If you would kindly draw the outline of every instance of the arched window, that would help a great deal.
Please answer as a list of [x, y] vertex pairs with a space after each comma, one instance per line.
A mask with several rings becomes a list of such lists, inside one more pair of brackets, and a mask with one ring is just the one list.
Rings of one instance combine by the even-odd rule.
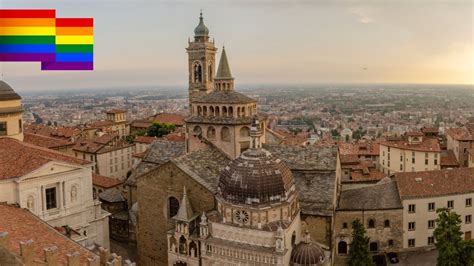
[[207, 138], [212, 139], [214, 139], [216, 135], [216, 131], [214, 127], [210, 126], [209, 126], [207, 130]]
[[372, 242], [369, 244], [369, 248], [371, 252], [377, 252], [378, 250], [378, 243], [376, 242]]
[[223, 117], [227, 116], [227, 107], [223, 106], [225, 107], [222, 107], [222, 116], [225, 116]]
[[173, 217], [178, 213], [179, 207], [179, 200], [174, 197], [169, 197], [168, 202], [168, 218], [172, 218]]
[[207, 106], [204, 106], [203, 109], [203, 116], [206, 117], [207, 117]]
[[368, 228], [375, 228], [375, 220], [373, 219], [369, 219], [368, 224]]
[[394, 242], [391, 238], [389, 241], [388, 239], [388, 244], [390, 247], [394, 246]]
[[240, 137], [248, 137], [250, 135], [250, 131], [248, 127], [245, 126], [241, 128], [240, 131]]
[[231, 105], [228, 109], [228, 116], [232, 117], [233, 115], [233, 108]]
[[340, 241], [338, 244], [338, 254], [344, 255], [347, 254], [347, 243], [344, 241]]
[[223, 127], [221, 130], [221, 140], [224, 141], [230, 141], [231, 136], [230, 135], [230, 131], [228, 127]]
[[197, 108], [198, 112], [198, 116], [202, 116], [202, 110], [201, 106], [198, 106]]
[[384, 222], [384, 226], [386, 227], [390, 227], [390, 221], [389, 220], [385, 220]]
[[196, 62], [193, 67], [194, 83], [201, 83], [202, 81], [202, 67], [200, 63], [198, 62]]
[[196, 135], [200, 135], [202, 131], [201, 127], [199, 126], [195, 126], [193, 129], [193, 134]]
[[240, 107], [237, 107], [237, 116], [240, 117], [241, 117], [241, 112]]
[[213, 106], [210, 106], [209, 108], [210, 116], [215, 116], [215, 111]]
[[220, 116], [220, 111], [219, 106], [216, 106], [215, 109], [215, 116]]
[[196, 243], [193, 241], [192, 241], [189, 246], [189, 255], [195, 257], [197, 257], [198, 251], [198, 249]]
[[179, 253], [182, 254], [187, 254], [187, 243], [186, 238], [182, 235], [179, 239]]

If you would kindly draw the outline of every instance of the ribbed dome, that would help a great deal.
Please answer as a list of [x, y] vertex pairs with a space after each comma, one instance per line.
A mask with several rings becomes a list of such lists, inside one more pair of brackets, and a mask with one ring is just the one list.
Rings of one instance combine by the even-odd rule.
[[243, 152], [239, 157], [232, 161], [221, 173], [218, 188], [218, 192], [223, 199], [234, 204], [259, 205], [282, 202], [288, 199], [295, 192], [294, 181], [291, 171], [282, 160], [275, 157], [269, 152], [263, 149], [255, 149], [251, 148]]
[[306, 266], [316, 266], [323, 265], [325, 259], [325, 255], [323, 250], [317, 245], [311, 242], [310, 238], [307, 232], [304, 240], [294, 247], [291, 254], [291, 265]]
[[10, 85], [5, 82], [1, 80], [0, 81], [0, 101], [14, 100], [18, 100], [22, 98], [12, 89]]
[[203, 17], [201, 12], [200, 16], [200, 20], [198, 26], [194, 29], [195, 37], [207, 37], [209, 34], [209, 30], [205, 25], [203, 21]]

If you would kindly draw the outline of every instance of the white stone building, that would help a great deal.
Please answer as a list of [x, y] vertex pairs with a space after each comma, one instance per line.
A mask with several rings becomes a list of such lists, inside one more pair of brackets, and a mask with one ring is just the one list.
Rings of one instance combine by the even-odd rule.
[[21, 142], [12, 138], [0, 138], [0, 201], [9, 204], [17, 204], [22, 208], [26, 208], [50, 225], [59, 229], [72, 239], [89, 248], [94, 248], [96, 244], [109, 249], [108, 220], [109, 213], [102, 210], [99, 200], [93, 200], [92, 189], [92, 179], [91, 162], [71, 157], [62, 153]]
[[403, 249], [421, 248], [434, 245], [433, 231], [436, 226], [435, 221], [438, 216], [436, 210], [443, 207], [448, 208], [460, 215], [462, 223], [461, 228], [464, 234], [464, 239], [471, 239], [473, 230], [472, 219], [474, 212], [472, 201], [474, 197], [474, 168], [459, 168], [450, 170], [429, 171], [414, 173], [399, 173], [395, 174], [395, 178], [403, 206]]

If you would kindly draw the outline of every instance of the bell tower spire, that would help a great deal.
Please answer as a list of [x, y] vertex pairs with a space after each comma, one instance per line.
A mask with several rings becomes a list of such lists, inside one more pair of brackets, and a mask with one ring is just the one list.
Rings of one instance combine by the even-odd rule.
[[194, 30], [194, 41], [188, 41], [189, 45], [186, 49], [188, 54], [188, 67], [189, 99], [191, 103], [199, 96], [214, 90], [215, 57], [217, 50], [213, 41], [211, 42], [209, 34], [209, 30], [204, 23], [203, 15], [201, 10], [198, 24]]
[[215, 86], [216, 90], [233, 90], [234, 88], [234, 78], [233, 78], [231, 73], [229, 64], [226, 53], [225, 47], [223, 47], [218, 69], [216, 74], [215, 81]]

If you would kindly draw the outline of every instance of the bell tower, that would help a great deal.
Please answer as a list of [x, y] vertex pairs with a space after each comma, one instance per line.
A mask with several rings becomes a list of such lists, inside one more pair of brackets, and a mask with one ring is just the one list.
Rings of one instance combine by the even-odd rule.
[[194, 30], [194, 41], [188, 41], [188, 48], [186, 48], [188, 55], [188, 65], [189, 99], [191, 103], [199, 96], [214, 90], [215, 56], [217, 49], [214, 44], [213, 39], [211, 42], [209, 35], [209, 30], [205, 25], [203, 21], [202, 11], [200, 14], [198, 26]]

